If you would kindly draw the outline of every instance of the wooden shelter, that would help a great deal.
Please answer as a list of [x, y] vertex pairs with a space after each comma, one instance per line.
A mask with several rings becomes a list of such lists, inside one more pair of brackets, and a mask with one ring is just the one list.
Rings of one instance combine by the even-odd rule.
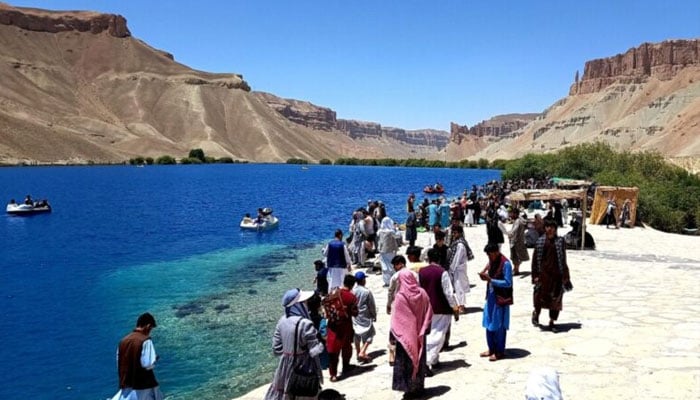
[[630, 223], [633, 227], [636, 222], [636, 218], [638, 203], [639, 189], [635, 187], [599, 186], [597, 186], [591, 210], [590, 223], [595, 224], [601, 224], [605, 218], [608, 199], [612, 198], [616, 205], [615, 218], [619, 223], [619, 216], [625, 201], [630, 199]]
[[510, 193], [508, 196], [511, 202], [518, 202], [540, 200], [552, 200], [575, 199], [581, 199], [581, 209], [584, 213], [582, 217], [581, 249], [583, 250], [585, 241], [586, 225], [585, 211], [587, 208], [587, 188], [582, 188], [580, 189], [571, 190], [557, 189], [523, 189]]

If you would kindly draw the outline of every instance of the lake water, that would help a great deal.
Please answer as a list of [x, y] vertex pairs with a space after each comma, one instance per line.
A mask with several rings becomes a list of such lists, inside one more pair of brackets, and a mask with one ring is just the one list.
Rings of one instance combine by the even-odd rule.
[[[375, 198], [385, 202], [389, 215], [401, 224], [405, 219], [405, 199], [411, 191], [422, 201], [422, 187], [438, 180], [446, 186], [448, 199], [459, 195], [466, 188], [500, 177], [500, 171], [420, 168], [377, 167], [270, 165], [237, 165], [48, 167], [0, 168], [0, 199], [21, 201], [27, 193], [36, 199], [47, 198], [55, 209], [51, 214], [0, 218], [0, 237], [4, 237], [0, 254], [0, 360], [0, 398], [63, 399], [106, 399], [118, 390], [115, 353], [119, 339], [133, 328], [138, 315], [146, 310], [154, 314], [159, 325], [152, 334], [160, 360], [155, 373], [168, 399], [231, 399], [270, 381], [277, 360], [271, 355], [271, 334], [282, 311], [280, 303], [283, 292], [291, 287], [313, 288], [313, 260], [319, 258], [321, 247], [338, 227], [346, 231], [352, 210]], [[264, 206], [271, 206], [281, 221], [277, 230], [261, 233], [241, 231], [238, 224], [242, 215]]]

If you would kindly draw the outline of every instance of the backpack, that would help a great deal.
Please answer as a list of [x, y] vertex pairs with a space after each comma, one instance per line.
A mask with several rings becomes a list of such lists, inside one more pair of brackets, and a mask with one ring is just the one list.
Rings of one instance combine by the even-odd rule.
[[334, 288], [322, 301], [323, 306], [326, 316], [327, 322], [329, 326], [337, 325], [340, 321], [349, 317], [345, 306], [342, 300], [339, 288]]

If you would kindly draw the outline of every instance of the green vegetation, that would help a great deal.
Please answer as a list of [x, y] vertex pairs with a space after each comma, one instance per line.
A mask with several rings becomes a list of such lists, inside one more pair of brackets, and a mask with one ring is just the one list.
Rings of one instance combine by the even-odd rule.
[[129, 164], [132, 165], [140, 165], [145, 164], [145, 160], [144, 157], [138, 156], [139, 157], [132, 158], [129, 160]]
[[188, 157], [180, 159], [180, 164], [186, 165], [191, 164], [202, 164], [204, 161], [198, 158], [192, 157]]
[[332, 165], [332, 161], [328, 159], [324, 158], [324, 159], [319, 160], [319, 164], [322, 165]]
[[[248, 163], [248, 161], [234, 160], [230, 157], [222, 157], [218, 159], [210, 156], [206, 156], [202, 149], [191, 149], [187, 157], [180, 159], [180, 164], [200, 164], [223, 163], [227, 164], [238, 163]], [[168, 155], [164, 155], [154, 160], [152, 157], [145, 157], [140, 156], [132, 158], [127, 162], [131, 165], [142, 165], [144, 164], [151, 165], [155, 164], [160, 165], [169, 165], [179, 163], [176, 159]]]
[[187, 158], [192, 159], [197, 159], [202, 163], [206, 162], [205, 157], [204, 151], [200, 148], [196, 148], [198, 149], [191, 149]]
[[285, 162], [288, 164], [308, 164], [309, 162], [308, 160], [299, 158], [290, 158]]
[[172, 156], [166, 155], [164, 155], [159, 157], [155, 160], [155, 164], [162, 165], [169, 165], [176, 164], [176, 160]]
[[542, 178], [554, 176], [591, 180], [600, 185], [635, 187], [640, 188], [638, 210], [638, 216], [644, 222], [661, 231], [680, 233], [684, 227], [692, 226], [696, 218], [700, 213], [700, 178], [679, 167], [667, 163], [660, 154], [652, 152], [635, 153], [625, 152], [617, 153], [609, 145], [602, 143], [590, 143], [567, 148], [553, 154], [529, 155], [507, 163], [503, 175], [503, 179], [515, 179]]
[[352, 165], [375, 166], [389, 166], [412, 167], [445, 168], [482, 168], [480, 169], [495, 168], [485, 158], [478, 161], [472, 160], [463, 160], [456, 162], [447, 162], [440, 160], [414, 159], [391, 159], [389, 158], [379, 159], [338, 158], [334, 163], [336, 165]]

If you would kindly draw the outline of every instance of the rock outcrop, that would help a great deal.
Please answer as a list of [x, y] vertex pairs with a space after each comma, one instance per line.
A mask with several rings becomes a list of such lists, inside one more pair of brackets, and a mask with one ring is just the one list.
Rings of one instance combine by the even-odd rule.
[[254, 94], [263, 100], [275, 110], [289, 120], [293, 122], [316, 130], [327, 131], [331, 131], [337, 128], [336, 112], [329, 108], [317, 106], [309, 102], [291, 99], [284, 99], [268, 93], [262, 92], [254, 92]]
[[526, 114], [509, 114], [496, 116], [488, 120], [485, 120], [471, 127], [471, 128], [466, 125], [460, 125], [453, 122], [450, 123], [450, 141], [459, 144], [467, 137], [485, 138], [492, 141], [507, 138], [511, 138], [517, 136], [522, 128], [542, 114], [537, 113], [530, 113]]
[[599, 141], [604, 142], [619, 151], [655, 151], [671, 159], [682, 160], [683, 166], [694, 165], [689, 160], [700, 159], [700, 39], [688, 40], [673, 40], [655, 44], [645, 43], [616, 56], [587, 62], [582, 79], [575, 81], [570, 90], [570, 95], [554, 103], [536, 119], [520, 130], [517, 137], [494, 142], [469, 156], [473, 158], [511, 158], [520, 157], [530, 152], [552, 152], [568, 146]]
[[585, 94], [598, 92], [614, 83], [633, 84], [639, 84], [644, 82], [650, 77], [654, 77], [661, 81], [667, 81], [674, 77], [679, 71], [692, 66], [700, 66], [700, 40], [671, 40], [658, 43], [644, 43], [638, 47], [629, 49], [626, 53], [611, 57], [592, 60], [585, 63], [583, 76], [579, 81], [577, 72], [575, 81], [570, 88], [569, 95]]
[[309, 102], [291, 99], [285, 99], [265, 92], [255, 92], [254, 94], [264, 101], [279, 113], [292, 122], [317, 130], [330, 132], [339, 131], [354, 140], [372, 139], [379, 140], [389, 139], [410, 146], [424, 146], [433, 147], [439, 150], [444, 149], [449, 141], [449, 136], [447, 132], [433, 129], [415, 130], [406, 130], [401, 128], [383, 127], [380, 123], [345, 119], [338, 119], [332, 109], [315, 105]]
[[31, 31], [55, 33], [69, 31], [88, 32], [96, 34], [106, 31], [112, 36], [122, 38], [132, 36], [127, 27], [126, 20], [122, 15], [104, 14], [92, 12], [78, 11], [61, 12], [29, 8], [17, 8], [4, 3], [0, 3], [0, 24], [15, 26], [19, 28]]

